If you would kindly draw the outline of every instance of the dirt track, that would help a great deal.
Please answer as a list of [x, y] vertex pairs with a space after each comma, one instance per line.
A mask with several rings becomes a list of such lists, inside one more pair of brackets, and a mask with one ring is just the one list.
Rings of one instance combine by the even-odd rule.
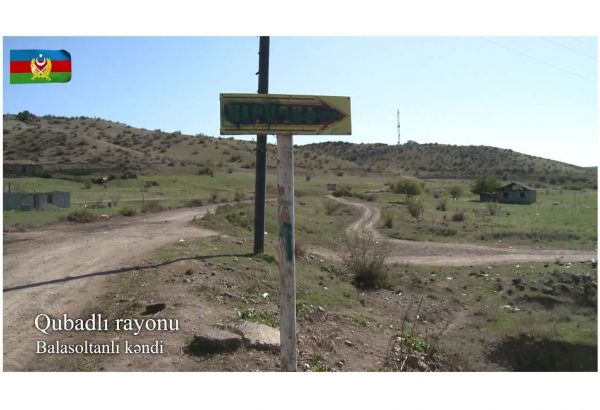
[[[136, 268], [154, 249], [179, 240], [212, 235], [216, 233], [196, 228], [190, 223], [194, 217], [200, 217], [217, 206], [213, 205], [194, 209], [181, 209], [145, 216], [121, 217], [89, 224], [57, 224], [28, 232], [4, 234], [4, 370], [27, 370], [34, 359], [34, 341], [39, 334], [33, 327], [34, 316], [43, 313], [56, 317], [66, 313], [74, 317], [83, 317], [85, 312], [92, 312], [96, 299], [105, 292], [108, 276]], [[550, 261], [561, 258], [565, 261], [591, 260], [597, 252], [585, 251], [543, 250], [523, 247], [516, 248], [394, 240], [387, 239], [378, 234], [374, 227], [380, 216], [379, 209], [371, 203], [358, 203], [336, 198], [341, 202], [361, 208], [364, 212], [360, 219], [348, 227], [347, 231], [370, 232], [379, 240], [390, 242], [394, 252], [387, 262], [451, 266]], [[318, 252], [327, 257], [335, 258], [335, 253], [321, 248]]]
[[39, 333], [33, 328], [33, 321], [36, 315], [43, 313], [56, 317], [65, 313], [76, 316], [91, 308], [97, 297], [103, 293], [107, 275], [129, 270], [145, 259], [153, 249], [179, 240], [212, 235], [216, 233], [196, 228], [190, 223], [194, 217], [201, 217], [209, 210], [214, 210], [216, 205], [197, 208], [179, 209], [146, 216], [122, 217], [89, 224], [56, 224], [42, 229], [19, 233], [4, 233], [4, 282], [3, 286], [4, 316], [4, 370], [25, 370], [34, 355], [34, 340]]
[[[385, 237], [376, 231], [375, 226], [380, 217], [380, 211], [378, 207], [371, 203], [354, 202], [331, 196], [331, 198], [348, 205], [361, 208], [364, 212], [359, 219], [347, 228], [347, 232], [370, 233], [378, 241], [390, 243], [392, 249], [391, 256], [387, 259], [387, 263], [407, 263], [417, 265], [462, 266], [493, 264], [504, 264], [534, 262], [552, 262], [558, 259], [567, 262], [588, 261], [598, 256], [596, 251], [559, 250], [528, 247], [491, 246], [471, 244], [400, 240]], [[318, 253], [322, 253], [326, 256], [332, 256], [328, 251], [315, 250]]]

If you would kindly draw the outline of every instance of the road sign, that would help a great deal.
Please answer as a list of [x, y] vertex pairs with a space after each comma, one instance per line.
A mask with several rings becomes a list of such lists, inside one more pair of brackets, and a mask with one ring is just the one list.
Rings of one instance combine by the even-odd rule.
[[286, 95], [274, 94], [220, 94], [221, 117], [221, 135], [248, 134], [295, 134], [318, 135], [351, 135], [350, 97], [318, 96]]
[[303, 134], [346, 135], [351, 134], [350, 97], [314, 96], [280, 95], [272, 94], [220, 94], [221, 135], [246, 134], [277, 134], [278, 162], [278, 190], [279, 249], [280, 293], [280, 311], [281, 369], [285, 371], [297, 371], [296, 335], [295, 245], [293, 134]]

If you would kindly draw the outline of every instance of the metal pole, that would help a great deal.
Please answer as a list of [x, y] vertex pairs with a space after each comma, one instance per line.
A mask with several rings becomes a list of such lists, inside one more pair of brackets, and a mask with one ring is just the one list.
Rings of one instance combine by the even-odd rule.
[[294, 174], [293, 151], [293, 139], [291, 134], [277, 135], [278, 161], [278, 209], [279, 231], [279, 260], [280, 282], [280, 321], [281, 367], [282, 371], [295, 372], [297, 367], [296, 346], [296, 297], [295, 274], [295, 246], [294, 231], [295, 227], [294, 216]]
[[[265, 213], [266, 191], [266, 166], [267, 136], [263, 134], [257, 135], [256, 158], [255, 164], [256, 168], [255, 189], [255, 214], [254, 237], [254, 254], [264, 253]], [[259, 46], [258, 93], [263, 94], [268, 93], [269, 59], [269, 49], [270, 37], [261, 36]]]

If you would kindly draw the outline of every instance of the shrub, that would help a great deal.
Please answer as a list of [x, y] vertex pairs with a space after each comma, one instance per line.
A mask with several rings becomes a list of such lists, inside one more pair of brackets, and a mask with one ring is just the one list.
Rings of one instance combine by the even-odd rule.
[[342, 260], [345, 267], [353, 276], [355, 285], [359, 287], [383, 287], [387, 285], [387, 275], [384, 265], [385, 257], [389, 254], [389, 249], [385, 243], [379, 243], [373, 239], [372, 233], [364, 236], [354, 235], [348, 235], [345, 239], [346, 254], [342, 255]]
[[357, 193], [353, 196], [355, 196], [360, 199], [371, 202], [375, 200], [375, 195], [371, 193]]
[[424, 211], [424, 206], [422, 202], [420, 200], [412, 198], [408, 198], [405, 204], [407, 209], [412, 217], [419, 219], [422, 219]]
[[227, 172], [229, 173], [227, 174], [231, 174], [233, 173], [233, 169], [232, 167], [228, 167]]
[[436, 206], [436, 210], [441, 211], [446, 211], [447, 209], [447, 197], [442, 197], [438, 202], [438, 203]]
[[457, 185], [454, 185], [450, 187], [448, 191], [451, 197], [458, 199], [463, 193], [463, 189], [461, 186]]
[[335, 213], [341, 206], [339, 202], [331, 200], [325, 200], [323, 203], [326, 215], [331, 215]]
[[218, 201], [218, 193], [217, 191], [213, 191], [211, 194], [210, 198], [210, 202], [213, 203], [217, 203]]
[[407, 178], [403, 178], [392, 185], [392, 190], [394, 193], [405, 194], [408, 198], [412, 196], [420, 195], [421, 191], [421, 185], [418, 180]]
[[246, 194], [242, 191], [235, 191], [234, 197], [234, 201], [242, 201], [246, 198]]
[[95, 214], [89, 211], [85, 210], [80, 210], [69, 213], [66, 217], [68, 221], [72, 222], [83, 223], [87, 223], [92, 222], [97, 220], [98, 218]]
[[340, 186], [335, 188], [337, 189], [331, 193], [334, 197], [351, 196], [352, 196], [351, 189], [350, 187], [344, 186]]
[[128, 216], [126, 217], [133, 216], [137, 213], [136, 212], [134, 209], [127, 207], [122, 209], [118, 212], [123, 216]]
[[20, 121], [24, 122], [28, 122], [36, 118], [36, 116], [27, 110], [19, 112], [16, 116], [16, 118]]
[[313, 176], [309, 173], [308, 172], [305, 176], [306, 181], [310, 181], [312, 177]]
[[204, 201], [201, 199], [192, 199], [188, 201], [187, 200], [186, 205], [188, 207], [199, 207], [204, 205]]
[[485, 193], [491, 193], [495, 192], [502, 184], [488, 173], [487, 173], [475, 181], [472, 187], [471, 192], [477, 195]]
[[500, 207], [499, 206], [496, 202], [492, 202], [487, 205], [486, 208], [489, 213], [490, 216], [496, 215], [499, 210]]
[[157, 201], [148, 201], [146, 202], [145, 202], [143, 207], [142, 210], [143, 213], [154, 213], [162, 211], [166, 208]]
[[384, 212], [382, 215], [383, 223], [382, 227], [385, 228], [393, 228], [393, 214], [390, 212]]
[[200, 167], [201, 168], [197, 171], [197, 175], [210, 175], [208, 176], [214, 177], [214, 170], [211, 164], [205, 164]]
[[465, 219], [464, 212], [460, 211], [459, 212], [455, 212], [452, 216], [452, 221], [459, 222], [464, 221]]

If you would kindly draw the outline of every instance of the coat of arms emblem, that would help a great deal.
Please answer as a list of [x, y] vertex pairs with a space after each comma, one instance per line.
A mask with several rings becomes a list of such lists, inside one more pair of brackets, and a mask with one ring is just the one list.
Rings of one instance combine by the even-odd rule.
[[37, 58], [32, 58], [31, 63], [31, 71], [33, 75], [32, 80], [37, 79], [45, 79], [49, 81], [51, 80], [50, 75], [52, 68], [52, 63], [50, 59], [43, 56], [43, 54], [39, 54]]

